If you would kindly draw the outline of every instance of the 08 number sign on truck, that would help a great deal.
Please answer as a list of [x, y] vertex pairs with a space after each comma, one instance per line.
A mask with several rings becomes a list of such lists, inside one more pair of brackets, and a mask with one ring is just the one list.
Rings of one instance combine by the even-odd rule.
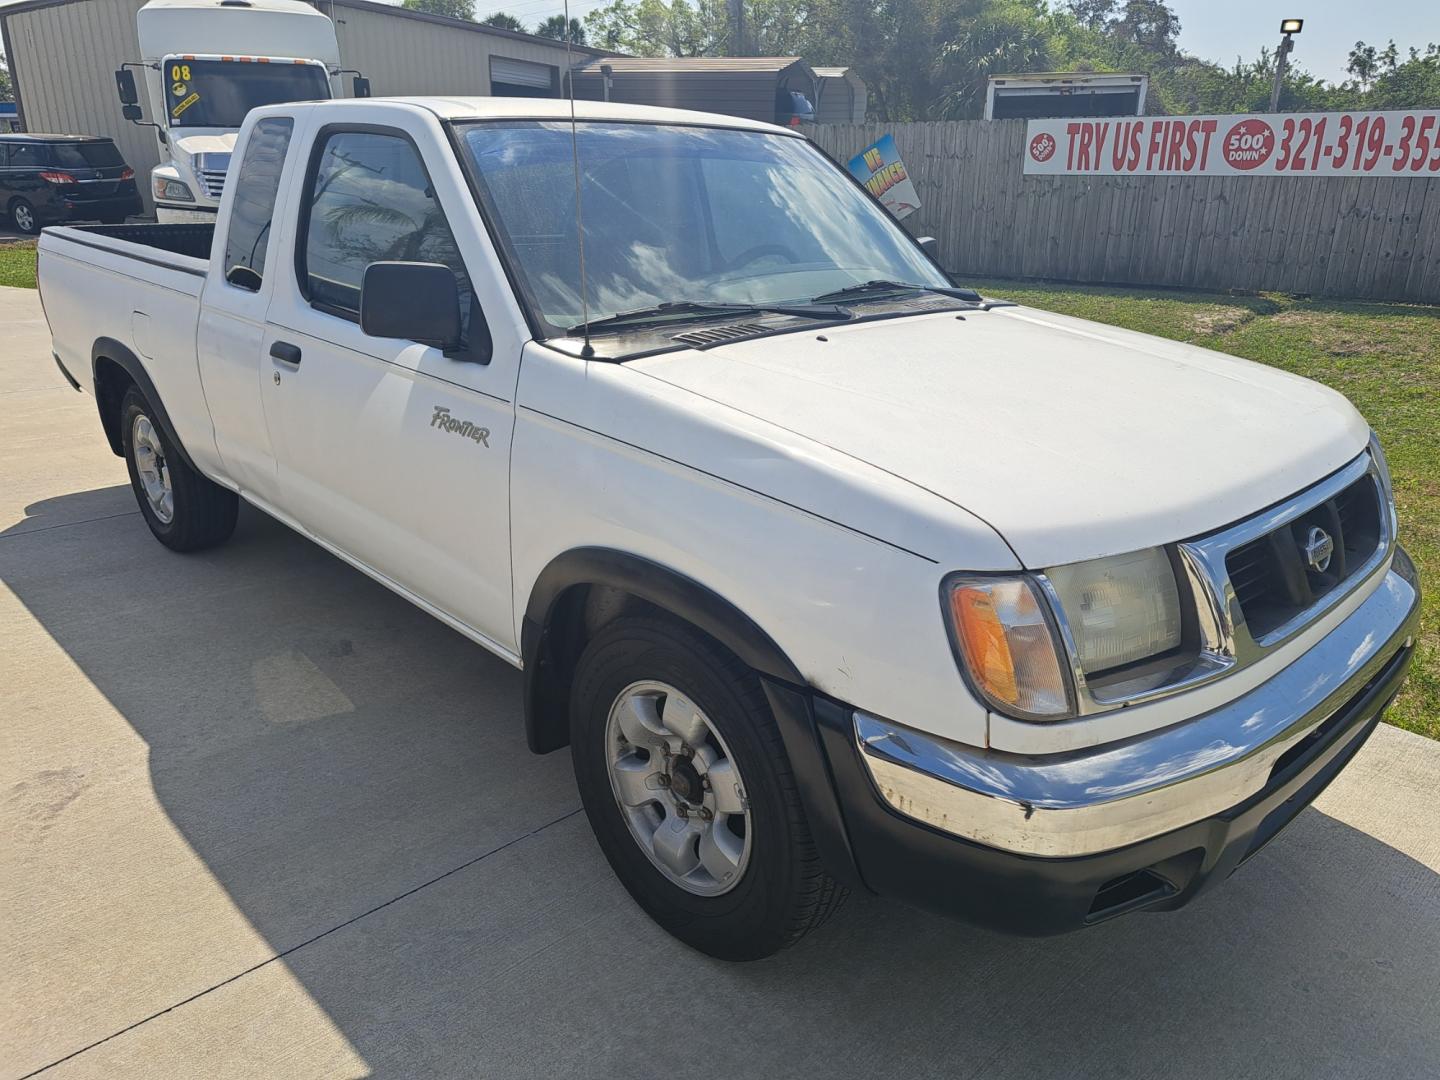
[[525, 737], [537, 753], [569, 747], [578, 792], [603, 853], [637, 902], [675, 936], [719, 958], [764, 957], [822, 923], [849, 889], [866, 889], [1018, 934], [1059, 934], [1135, 911], [1175, 909], [1226, 877], [1274, 836], [1355, 756], [1402, 682], [1412, 655], [1420, 585], [1398, 538], [1390, 476], [1378, 441], [1348, 400], [1323, 386], [1224, 354], [991, 300], [955, 284], [860, 184], [793, 130], [740, 119], [604, 103], [482, 98], [325, 101], [257, 108], [246, 118], [216, 224], [46, 229], [38, 274], [57, 365], [96, 401], [105, 439], [125, 459], [145, 525], [166, 548], [185, 553], [225, 542], [242, 500], [279, 519], [523, 671]]
[[1440, 173], [1440, 111], [1418, 111], [1128, 118], [1077, 120], [1053, 119], [1028, 121], [1024, 173], [1038, 175], [1323, 175], [1408, 176]]

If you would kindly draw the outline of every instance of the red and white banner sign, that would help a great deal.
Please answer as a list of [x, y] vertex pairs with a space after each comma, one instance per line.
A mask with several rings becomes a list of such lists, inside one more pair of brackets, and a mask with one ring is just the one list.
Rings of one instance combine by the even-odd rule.
[[1029, 120], [1023, 173], [1037, 175], [1317, 175], [1415, 176], [1440, 173], [1440, 109], [1372, 112]]

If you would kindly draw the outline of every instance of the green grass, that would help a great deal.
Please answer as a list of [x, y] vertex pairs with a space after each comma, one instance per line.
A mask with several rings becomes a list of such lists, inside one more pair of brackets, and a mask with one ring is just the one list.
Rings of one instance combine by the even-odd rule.
[[1000, 281], [974, 283], [985, 293], [1041, 308], [1193, 343], [1268, 364], [1324, 383], [1347, 395], [1379, 433], [1393, 471], [1403, 543], [1414, 558], [1427, 586], [1415, 663], [1407, 684], [1386, 718], [1403, 728], [1440, 740], [1440, 307], [1289, 298], [1281, 295], [1235, 296], [1168, 291], [1049, 285]]
[[36, 287], [36, 252], [34, 242], [14, 242], [12, 243], [0, 243], [0, 286], [31, 288]]

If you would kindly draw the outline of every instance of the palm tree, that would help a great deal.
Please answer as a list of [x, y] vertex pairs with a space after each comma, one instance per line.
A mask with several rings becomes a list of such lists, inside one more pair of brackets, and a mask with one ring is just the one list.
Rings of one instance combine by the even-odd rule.
[[580, 19], [572, 17], [569, 21], [567, 34], [567, 25], [564, 15], [557, 14], [548, 18], [536, 28], [535, 34], [561, 41], [568, 39], [571, 45], [583, 46], [587, 44], [585, 31]]
[[527, 32], [524, 25], [517, 17], [505, 12], [496, 12], [480, 20], [482, 24], [502, 29], [518, 32]]
[[952, 41], [942, 47], [938, 62], [942, 85], [946, 86], [937, 103], [935, 114], [944, 119], [973, 119], [979, 117], [983, 109], [989, 76], [1045, 70], [1048, 61], [1049, 44], [1045, 28], [1030, 16], [1029, 9], [1001, 7], [980, 17], [962, 28]]

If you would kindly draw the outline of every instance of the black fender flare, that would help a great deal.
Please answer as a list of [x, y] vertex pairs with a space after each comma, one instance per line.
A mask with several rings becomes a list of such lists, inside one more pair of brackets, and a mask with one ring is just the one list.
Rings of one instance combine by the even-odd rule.
[[111, 405], [100, 391], [99, 369], [102, 359], [114, 363], [124, 371], [147, 398], [155, 414], [154, 419], [182, 461], [194, 471], [199, 472], [178, 436], [157, 389], [143, 364], [130, 348], [118, 340], [102, 336], [92, 346], [92, 376], [101, 423], [113, 452], [118, 456], [123, 456], [123, 443], [118, 414], [107, 407]]
[[780, 682], [804, 688], [806, 680], [785, 653], [753, 620], [713, 590], [675, 570], [645, 558], [614, 549], [581, 546], [558, 555], [542, 571], [532, 587], [521, 629], [527, 743], [534, 752], [545, 753], [568, 745], [568, 686], [547, 685], [547, 676], [558, 676], [551, 645], [551, 625], [558, 599], [571, 587], [581, 585], [613, 587], [684, 620], [724, 645], [757, 673]]
[[690, 623], [730, 650], [757, 674], [782, 737], [821, 858], [830, 874], [850, 887], [863, 887], [815, 718], [816, 694], [788, 656], [753, 619], [712, 589], [665, 565], [619, 550], [585, 546], [562, 553], [549, 563], [534, 582], [522, 625], [521, 642], [524, 671], [524, 707], [527, 743], [534, 753], [548, 753], [569, 743], [569, 675], [566, 650], [553, 648], [552, 621], [560, 598], [575, 585], [611, 586]]

